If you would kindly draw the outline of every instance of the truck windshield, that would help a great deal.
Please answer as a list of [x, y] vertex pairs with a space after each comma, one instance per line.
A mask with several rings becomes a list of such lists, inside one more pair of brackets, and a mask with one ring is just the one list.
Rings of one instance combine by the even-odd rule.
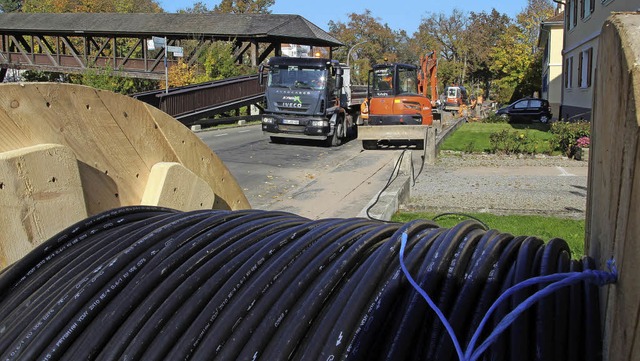
[[297, 88], [320, 90], [326, 87], [327, 73], [326, 69], [312, 68], [297, 66], [290, 66], [274, 66], [270, 69], [268, 81], [268, 86], [276, 87]]

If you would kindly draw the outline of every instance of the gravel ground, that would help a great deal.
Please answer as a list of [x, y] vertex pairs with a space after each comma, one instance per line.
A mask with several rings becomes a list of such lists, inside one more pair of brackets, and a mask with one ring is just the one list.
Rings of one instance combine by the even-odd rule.
[[587, 183], [587, 162], [558, 157], [540, 156], [536, 157], [485, 155], [466, 155], [446, 153], [440, 154], [435, 166], [426, 166], [418, 176], [411, 190], [410, 200], [401, 206], [401, 211], [448, 212], [488, 212], [496, 214], [538, 214], [580, 219], [585, 218]]

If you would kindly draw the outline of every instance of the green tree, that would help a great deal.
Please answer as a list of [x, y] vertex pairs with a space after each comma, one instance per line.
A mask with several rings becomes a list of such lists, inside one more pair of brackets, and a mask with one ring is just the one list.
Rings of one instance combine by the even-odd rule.
[[506, 14], [502, 14], [493, 8], [491, 13], [482, 12], [478, 13], [471, 12], [465, 38], [468, 42], [467, 47], [469, 49], [468, 64], [468, 73], [471, 80], [471, 85], [482, 89], [484, 98], [489, 97], [490, 84], [494, 79], [494, 73], [491, 69], [491, 51], [497, 46], [501, 36], [506, 30], [511, 20]]
[[527, 0], [527, 6], [516, 17], [516, 22], [524, 35], [525, 41], [529, 46], [532, 54], [536, 53], [538, 50], [537, 46], [540, 24], [544, 21], [554, 16], [555, 7], [551, 0]]
[[443, 89], [445, 85], [456, 84], [464, 84], [467, 75], [466, 70], [468, 61], [469, 53], [466, 29], [467, 29], [469, 18], [466, 13], [458, 9], [453, 9], [451, 14], [439, 13], [437, 14], [433, 13], [423, 19], [414, 37], [419, 45], [417, 47], [436, 50], [438, 52], [440, 59], [438, 63], [438, 77], [441, 85], [439, 89]]
[[514, 96], [514, 92], [519, 83], [523, 81], [525, 73], [532, 61], [532, 55], [528, 43], [526, 42], [525, 35], [517, 25], [510, 25], [500, 37], [497, 45], [492, 49], [490, 70], [494, 72], [496, 79], [493, 85], [493, 90], [497, 97], [497, 102], [504, 103], [510, 101]]
[[329, 33], [346, 45], [334, 51], [334, 58], [347, 63], [347, 55], [351, 55], [349, 62], [354, 67], [354, 81], [360, 83], [366, 83], [367, 75], [373, 64], [399, 61], [402, 56], [400, 43], [406, 43], [407, 34], [403, 31], [399, 32], [393, 31], [386, 23], [382, 23], [380, 19], [373, 17], [370, 10], [366, 9], [362, 14], [350, 13], [348, 23], [329, 21]]
[[229, 42], [215, 42], [200, 56], [200, 63], [204, 66], [205, 77], [200, 79], [201, 81], [210, 80], [218, 80], [230, 77], [247, 74], [255, 72], [251, 67], [243, 65], [239, 65], [234, 62], [233, 50], [234, 51], [233, 43]]
[[3, 13], [17, 12], [21, 10], [22, 5], [22, 1], [20, 0], [0, 0], [0, 12]]
[[491, 64], [490, 68], [495, 74], [497, 79], [492, 86], [498, 94], [498, 102], [508, 102], [526, 96], [531, 96], [535, 91], [539, 91], [541, 83], [541, 67], [537, 44], [537, 39], [540, 23], [554, 15], [554, 7], [549, 0], [528, 0], [528, 5], [522, 12], [517, 15], [515, 23], [508, 26], [506, 30], [500, 37], [497, 44], [491, 51]]
[[97, 13], [158, 13], [163, 11], [157, 1], [153, 0], [24, 0], [22, 8], [23, 12], [34, 13], [74, 13], [78, 12]]
[[232, 13], [236, 14], [255, 13], [261, 13], [270, 14], [271, 10], [268, 9], [275, 4], [275, 0], [222, 0], [219, 4], [214, 7], [212, 11], [219, 13]]
[[213, 11], [208, 9], [206, 4], [202, 2], [197, 2], [192, 5], [194, 6], [185, 9], [181, 9], [176, 12], [180, 13], [199, 14], [204, 14], [212, 12]]

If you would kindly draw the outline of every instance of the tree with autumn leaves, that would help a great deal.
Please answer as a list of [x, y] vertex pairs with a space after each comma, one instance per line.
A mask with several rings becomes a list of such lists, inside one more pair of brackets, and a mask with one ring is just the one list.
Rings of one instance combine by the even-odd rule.
[[[351, 13], [347, 23], [329, 22], [329, 32], [344, 43], [345, 47], [335, 52], [337, 58], [346, 62], [347, 52], [355, 45], [367, 41], [351, 50], [350, 63], [362, 70], [367, 70], [374, 64], [385, 60], [416, 63], [420, 55], [435, 49], [439, 54], [438, 73], [440, 92], [448, 85], [464, 85], [475, 95], [491, 96], [501, 103], [529, 95], [541, 87], [541, 61], [537, 46], [537, 34], [540, 23], [554, 15], [554, 6], [551, 0], [528, 0], [525, 9], [514, 19], [494, 9], [490, 12], [468, 13], [455, 8], [449, 13], [431, 13], [424, 17], [417, 31], [410, 37], [403, 31], [393, 30], [379, 18], [374, 18], [368, 9], [360, 14]], [[361, 70], [358, 79], [366, 79]]]

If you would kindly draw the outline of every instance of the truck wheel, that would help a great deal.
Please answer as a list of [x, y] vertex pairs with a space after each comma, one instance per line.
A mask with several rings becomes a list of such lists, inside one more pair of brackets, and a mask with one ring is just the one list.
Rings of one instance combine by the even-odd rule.
[[363, 140], [362, 143], [363, 149], [368, 150], [374, 150], [378, 148], [377, 144], [377, 140]]
[[337, 127], [334, 127], [333, 135], [327, 138], [324, 144], [328, 147], [333, 147], [338, 146], [341, 144], [341, 140], [339, 136], [339, 134], [341, 134], [343, 130], [343, 124], [341, 121], [340, 123], [335, 126]]
[[337, 130], [334, 130], [333, 135], [328, 137], [325, 141], [325, 146], [330, 147], [334, 147], [340, 145], [340, 140], [338, 137], [338, 135]]

